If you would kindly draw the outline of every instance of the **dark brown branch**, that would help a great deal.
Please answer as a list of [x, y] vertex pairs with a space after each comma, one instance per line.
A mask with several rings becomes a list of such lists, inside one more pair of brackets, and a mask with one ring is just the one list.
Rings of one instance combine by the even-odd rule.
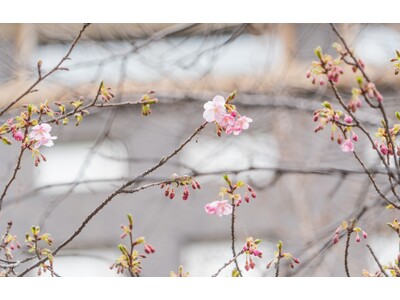
[[236, 261], [239, 256], [243, 254], [244, 254], [244, 250], [241, 250], [237, 255], [223, 265], [216, 273], [211, 276], [212, 277], [217, 277], [223, 269], [224, 269], [229, 266], [232, 262]]
[[26, 148], [24, 144], [25, 139], [26, 139], [28, 132], [28, 127], [26, 127], [25, 130], [23, 139], [21, 144], [20, 151], [20, 152], [17, 159], [17, 163], [15, 168], [13, 172], [13, 174], [11, 178], [6, 185], [0, 197], [0, 212], [2, 208], [2, 204], [5, 197], [9, 188], [13, 182], [16, 178], [17, 174], [21, 167], [21, 163], [23, 154], [25, 152]]
[[0, 117], [13, 106], [23, 98], [27, 95], [31, 93], [38, 84], [44, 80], [49, 76], [55, 72], [59, 70], [62, 70], [61, 66], [66, 60], [70, 59], [69, 57], [71, 53], [81, 38], [83, 33], [90, 24], [84, 24], [77, 36], [72, 43], [69, 49], [66, 54], [55, 67], [48, 72], [44, 75], [41, 74], [41, 70], [39, 73], [38, 71], [38, 77], [36, 81], [23, 93], [21, 95], [11, 102], [1, 110], [0, 111]]
[[239, 267], [238, 261], [237, 260], [237, 256], [235, 246], [235, 205], [236, 204], [232, 203], [232, 207], [231, 222], [231, 246], [233, 257], [234, 263], [235, 261], [236, 268], [238, 272], [240, 277], [243, 277], [242, 273]]
[[351, 232], [352, 234], [352, 229], [347, 228], [347, 235], [345, 248], [344, 261], [345, 270], [347, 277], [351, 277], [349, 272], [348, 263], [348, 258], [350, 242]]
[[381, 271], [384, 275], [386, 277], [388, 277], [388, 275], [383, 268], [376, 256], [369, 244], [366, 245], [366, 246], [369, 250], [375, 261], [379, 267]]

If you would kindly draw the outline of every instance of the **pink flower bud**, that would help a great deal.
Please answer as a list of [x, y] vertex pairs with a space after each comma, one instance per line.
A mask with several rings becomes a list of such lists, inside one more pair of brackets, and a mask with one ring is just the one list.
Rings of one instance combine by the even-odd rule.
[[333, 239], [333, 244], [337, 244], [339, 241], [339, 235], [335, 235]]
[[315, 116], [314, 114], [313, 121], [316, 122], [317, 122], [319, 118], [318, 114], [316, 114]]
[[256, 248], [253, 252], [254, 257], [255, 256], [259, 256], [257, 257], [262, 258], [262, 251], [261, 251], [257, 249]]
[[380, 150], [383, 155], [387, 155], [389, 151], [388, 150], [388, 149], [384, 143], [383, 142], [380, 146]]
[[246, 243], [243, 247], [243, 251], [248, 251], [249, 248], [248, 247]]
[[168, 186], [165, 191], [164, 194], [167, 198], [170, 192], [169, 189], [169, 186]]
[[359, 234], [357, 233], [355, 240], [358, 244], [361, 240]]
[[325, 81], [324, 80], [320, 80], [319, 82], [320, 86], [324, 86], [325, 85]]
[[244, 197], [245, 200], [248, 204], [250, 200], [248, 194], [246, 193]]
[[337, 140], [337, 142], [339, 145], [342, 144], [343, 140], [340, 134], [339, 133]]
[[251, 258], [250, 259], [250, 268], [253, 269], [255, 268], [255, 263], [253, 262]]
[[309, 78], [311, 77], [311, 73], [309, 69], [306, 74], [306, 77]]
[[155, 251], [155, 249], [149, 244], [145, 243], [144, 248], [145, 252], [148, 254], [154, 253]]
[[366, 232], [364, 231], [362, 231], [363, 238], [366, 239], [368, 236]]
[[169, 193], [169, 198], [172, 199], [174, 198], [175, 194], [174, 188], [172, 188], [170, 194]]
[[300, 260], [298, 258], [294, 257], [293, 256], [293, 261], [297, 264], [301, 263], [300, 262]]
[[257, 196], [255, 192], [253, 191], [251, 194], [252, 198], [256, 198]]
[[250, 267], [248, 261], [246, 260], [245, 266], [245, 270], [248, 271], [249, 271]]
[[353, 118], [350, 116], [346, 115], [344, 119], [344, 122], [348, 124], [351, 124], [353, 122]]
[[353, 141], [357, 142], [358, 140], [358, 135], [357, 134], [353, 132], [352, 135], [352, 137]]
[[17, 141], [22, 141], [22, 140], [24, 136], [24, 135], [21, 130], [19, 130], [13, 133], [13, 138]]

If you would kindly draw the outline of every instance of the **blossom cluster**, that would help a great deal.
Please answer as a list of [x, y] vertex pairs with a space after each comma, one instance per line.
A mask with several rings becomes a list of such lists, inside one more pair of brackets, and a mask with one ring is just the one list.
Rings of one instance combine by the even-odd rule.
[[180, 188], [178, 187], [183, 186], [183, 189], [182, 200], [186, 201], [189, 197], [190, 195], [189, 191], [188, 186], [191, 186], [193, 190], [200, 189], [201, 189], [201, 187], [198, 181], [197, 181], [191, 176], [186, 175], [180, 176], [175, 173], [174, 173], [169, 181], [165, 182], [160, 185], [161, 189], [165, 188], [164, 193], [165, 197], [170, 197], [168, 198], [173, 199], [175, 196], [175, 189]]
[[41, 230], [39, 226], [32, 226], [30, 232], [26, 233], [25, 237], [25, 241], [28, 248], [28, 253], [35, 253], [39, 260], [43, 257], [47, 257], [49, 262], [42, 263], [39, 265], [37, 274], [40, 276], [42, 272], [50, 271], [52, 276], [54, 276], [54, 261], [51, 249], [46, 248], [42, 248], [39, 243], [43, 241], [46, 245], [51, 246], [53, 242], [53, 239], [49, 233], [45, 233], [41, 234]]
[[319, 61], [313, 61], [310, 69], [306, 72], [306, 77], [312, 79], [312, 85], [318, 82], [321, 86], [325, 85], [325, 78], [332, 82], [337, 83], [339, 82], [340, 75], [344, 73], [343, 69], [340, 65], [342, 64], [342, 57], [334, 59], [331, 55], [325, 54], [322, 53], [322, 49], [318, 46], [315, 50], [315, 54], [319, 59]]
[[287, 252], [283, 252], [283, 243], [282, 241], [278, 241], [277, 246], [277, 251], [274, 252], [274, 258], [267, 264], [266, 268], [269, 269], [273, 263], [277, 269], [278, 266], [277, 265], [279, 264], [281, 259], [284, 258], [289, 264], [290, 268], [294, 269], [294, 264], [300, 264], [300, 260], [296, 257], [291, 254], [292, 253]]
[[[392, 128], [389, 129], [389, 132], [387, 132], [386, 127], [384, 121], [382, 121], [382, 123], [383, 127], [378, 128], [377, 132], [375, 133], [375, 137], [379, 138], [380, 142], [376, 141], [375, 140], [373, 149], [378, 149], [381, 153], [383, 155], [394, 155], [394, 151], [393, 146], [395, 147], [397, 155], [400, 155], [400, 147], [396, 145], [395, 140], [396, 142], [396, 137], [400, 130], [400, 124], [394, 124]], [[400, 118], [400, 114], [396, 111], [396, 115], [399, 119]]]
[[216, 131], [218, 136], [221, 136], [223, 130], [227, 134], [239, 135], [242, 131], [248, 129], [250, 124], [253, 120], [250, 118], [245, 116], [241, 116], [237, 111], [235, 106], [229, 103], [234, 99], [236, 95], [236, 90], [225, 100], [224, 96], [216, 95], [212, 100], [204, 104], [204, 110], [203, 117], [208, 123], [214, 122], [216, 125]]
[[7, 261], [8, 260], [12, 260], [13, 258], [13, 252], [15, 249], [19, 249], [22, 247], [21, 246], [17, 239], [17, 236], [12, 234], [11, 231], [12, 225], [12, 221], [8, 222], [7, 227], [5, 234], [1, 237], [0, 244], [0, 252], [4, 250], [4, 255]]
[[322, 103], [323, 108], [314, 111], [313, 118], [314, 122], [319, 122], [319, 124], [314, 130], [315, 133], [323, 129], [329, 124], [331, 125], [331, 139], [332, 141], [336, 140], [339, 145], [340, 145], [343, 152], [354, 152], [354, 142], [358, 142], [358, 136], [355, 132], [353, 126], [354, 128], [353, 118], [339, 110], [335, 110], [331, 104], [327, 101]]
[[247, 237], [246, 242], [243, 246], [243, 250], [246, 255], [245, 271], [249, 271], [250, 269], [254, 269], [255, 265], [254, 261], [252, 260], [251, 255], [256, 256], [254, 257], [262, 258], [262, 254], [263, 254], [261, 250], [257, 249], [257, 245], [262, 241], [259, 239], [255, 239], [255, 241], [253, 237]]
[[361, 241], [360, 232], [365, 240], [368, 236], [366, 232], [359, 227], [355, 227], [355, 220], [350, 221], [350, 225], [348, 222], [344, 221], [342, 223], [336, 230], [334, 236], [332, 240], [333, 243], [336, 244], [339, 242], [339, 237], [342, 230], [347, 231], [350, 235], [353, 231], [354, 232], [356, 233], [355, 242], [359, 243]]
[[142, 254], [134, 248], [139, 245], [143, 245], [144, 253], [151, 254], [155, 252], [155, 248], [148, 243], [146, 241], [144, 237], [140, 237], [135, 239], [133, 237], [133, 218], [131, 214], [127, 214], [128, 221], [128, 225], [120, 225], [123, 232], [119, 238], [123, 239], [127, 236], [129, 236], [130, 243], [129, 248], [122, 244], [117, 245], [119, 250], [120, 250], [121, 254], [111, 266], [110, 269], [117, 268], [117, 274], [122, 274], [126, 269], [133, 276], [139, 276], [141, 272], [142, 268], [141, 263], [142, 259], [146, 258], [146, 255]]
[[[244, 182], [240, 180], [235, 184], [232, 183], [227, 174], [223, 176], [229, 188], [221, 187], [219, 192], [218, 197], [221, 197], [221, 200], [217, 200], [212, 202], [205, 205], [205, 209], [206, 213], [212, 215], [216, 215], [220, 217], [232, 214], [233, 206], [239, 207], [242, 202], [243, 198], [247, 204], [250, 202], [250, 197], [255, 198], [257, 197], [256, 193], [252, 187]], [[246, 190], [243, 196], [235, 191], [240, 188], [245, 188]], [[227, 195], [228, 200], [223, 198]]]

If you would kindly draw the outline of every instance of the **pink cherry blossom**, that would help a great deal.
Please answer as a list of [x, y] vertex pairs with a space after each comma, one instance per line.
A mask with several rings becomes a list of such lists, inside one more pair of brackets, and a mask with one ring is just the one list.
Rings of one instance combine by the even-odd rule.
[[216, 201], [209, 203], [205, 205], [205, 210], [208, 214], [212, 215], [214, 214], [220, 217], [221, 217], [224, 215], [229, 215], [231, 214], [233, 209], [231, 205], [228, 202], [228, 200], [223, 200], [221, 201]]
[[348, 139], [344, 141], [341, 146], [343, 152], [353, 152], [354, 150], [354, 145], [352, 141]]
[[235, 124], [235, 118], [234, 118], [236, 114], [237, 113], [233, 112], [230, 114], [225, 114], [222, 118], [220, 124], [222, 128], [233, 127]]
[[36, 141], [34, 148], [38, 148], [43, 145], [44, 146], [50, 147], [54, 145], [53, 140], [57, 139], [57, 137], [55, 136], [51, 136], [50, 132], [52, 128], [51, 127], [50, 125], [46, 123], [42, 123], [42, 124], [34, 126], [32, 129], [31, 133], [29, 134], [29, 138]]
[[24, 137], [24, 135], [21, 130], [17, 130], [19, 131], [15, 131], [13, 134], [13, 138], [17, 141], [22, 141], [22, 140]]
[[234, 125], [235, 126], [228, 126], [226, 129], [226, 133], [228, 134], [233, 133], [234, 135], [238, 135], [244, 130], [248, 129], [249, 127], [249, 123], [253, 122], [252, 121], [252, 119], [245, 116], [241, 116], [241, 117], [237, 119]]
[[226, 115], [225, 102], [225, 101], [224, 97], [218, 95], [214, 97], [212, 101], [209, 101], [203, 105], [205, 110], [203, 114], [203, 118], [208, 122], [212, 122], [216, 121], [217, 123], [221, 122], [224, 115]]

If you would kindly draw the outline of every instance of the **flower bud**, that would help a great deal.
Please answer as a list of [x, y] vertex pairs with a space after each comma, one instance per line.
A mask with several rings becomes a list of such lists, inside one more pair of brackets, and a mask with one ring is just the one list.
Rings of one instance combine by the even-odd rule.
[[344, 119], [344, 122], [348, 124], [351, 124], [353, 122], [353, 118], [350, 116], [346, 115]]
[[169, 198], [172, 199], [174, 198], [175, 194], [174, 188], [172, 188], [170, 194], [169, 193]]
[[359, 234], [357, 233], [355, 240], [358, 244], [361, 240]]
[[170, 192], [169, 189], [169, 187], [168, 185], [164, 193], [164, 194], [167, 198]]
[[335, 234], [334, 238], [333, 239], [333, 244], [337, 244], [339, 241], [339, 235]]

